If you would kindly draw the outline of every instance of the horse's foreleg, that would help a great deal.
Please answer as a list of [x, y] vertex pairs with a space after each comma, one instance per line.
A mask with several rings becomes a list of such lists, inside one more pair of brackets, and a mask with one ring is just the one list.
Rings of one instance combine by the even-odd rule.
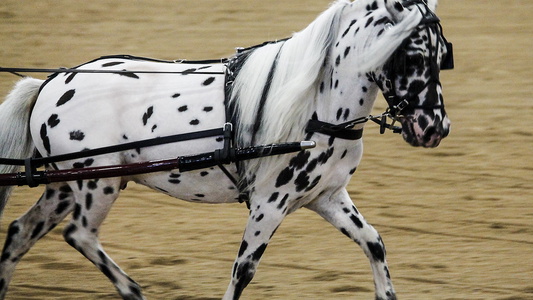
[[99, 228], [106, 217], [112, 205], [118, 196], [120, 184], [120, 179], [116, 178], [112, 179], [103, 179], [83, 182], [80, 190], [76, 192], [76, 202], [74, 208], [72, 219], [63, 232], [64, 237], [68, 244], [77, 250], [95, 265], [100, 271], [106, 275], [113, 284], [124, 299], [135, 300], [146, 299], [142, 296], [140, 286], [124, 273], [112, 259], [106, 254], [101, 245], [98, 238]]
[[222, 300], [235, 300], [239, 299], [244, 288], [249, 284], [253, 277], [260, 260], [271, 238], [285, 216], [285, 206], [277, 202], [272, 201], [258, 205], [252, 205], [250, 209], [250, 213], [238, 254], [233, 266], [232, 279]]
[[306, 207], [316, 212], [338, 229], [345, 235], [356, 242], [363, 250], [369, 259], [373, 273], [376, 292], [376, 299], [383, 300], [391, 300], [396, 299], [395, 293], [390, 276], [386, 258], [386, 251], [382, 239], [376, 230], [369, 224], [365, 220], [355, 207], [346, 190], [343, 189], [330, 197], [318, 199]]
[[42, 237], [56, 226], [66, 215], [72, 211], [74, 200], [71, 188], [66, 184], [57, 184], [53, 185], [48, 185], [46, 191], [35, 205], [22, 216], [10, 224], [5, 243], [0, 261], [0, 299], [4, 298], [10, 281], [16, 266], [25, 253]]

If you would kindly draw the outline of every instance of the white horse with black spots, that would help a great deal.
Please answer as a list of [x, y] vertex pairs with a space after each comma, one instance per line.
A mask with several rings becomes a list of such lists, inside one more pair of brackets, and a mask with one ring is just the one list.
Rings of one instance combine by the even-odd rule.
[[[361, 159], [363, 146], [361, 136], [364, 123], [350, 121], [368, 118], [379, 90], [386, 96], [392, 115], [401, 122], [403, 138], [413, 146], [434, 147], [448, 134], [450, 125], [443, 106], [439, 71], [448, 51], [435, 13], [436, 1], [338, 0], [305, 29], [288, 39], [242, 50], [225, 62], [217, 64], [168, 63], [129, 57], [106, 57], [81, 65], [76, 69], [128, 70], [95, 74], [72, 72], [55, 74], [45, 82], [29, 78], [21, 80], [0, 107], [0, 157], [25, 158], [37, 153], [46, 157], [145, 139], [220, 127], [226, 122], [226, 110], [230, 111], [235, 131], [235, 145], [240, 147], [290, 141], [314, 140], [317, 147], [294, 154], [240, 162], [228, 166], [229, 178], [218, 167], [182, 173], [177, 170], [139, 175], [48, 184], [40, 200], [22, 216], [10, 224], [0, 263], [0, 298], [4, 298], [17, 263], [34, 244], [69, 214], [73, 216], [63, 233], [65, 240], [99, 268], [111, 281], [124, 299], [144, 299], [140, 287], [107, 255], [98, 239], [99, 229], [120, 191], [130, 180], [183, 200], [206, 203], [229, 203], [239, 201], [240, 195], [248, 195], [249, 218], [224, 299], [237, 299], [251, 280], [273, 234], [287, 215], [302, 207], [316, 212], [360, 246], [368, 258], [373, 272], [376, 299], [396, 299], [386, 259], [386, 251], [380, 235], [363, 217], [352, 202], [346, 188]], [[223, 137], [217, 136], [190, 141], [137, 149], [49, 164], [45, 168], [58, 170], [134, 163], [205, 152], [222, 147]], [[11, 188], [1, 188], [0, 193], [1, 209], [5, 206]], [[0, 173], [17, 172], [17, 166], [1, 166]], [[135, 70], [171, 71], [169, 74], [135, 73]], [[229, 177], [238, 178], [237, 187]]]

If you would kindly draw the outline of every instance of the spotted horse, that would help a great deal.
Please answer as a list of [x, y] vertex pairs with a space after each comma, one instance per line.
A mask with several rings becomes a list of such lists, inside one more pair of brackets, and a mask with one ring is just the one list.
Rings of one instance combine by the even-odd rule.
[[[68, 215], [73, 216], [63, 232], [65, 240], [88, 259], [107, 276], [124, 299], [145, 299], [138, 284], [133, 280], [107, 255], [98, 239], [100, 227], [122, 187], [130, 180], [183, 200], [206, 203], [234, 203], [246, 196], [249, 209], [249, 217], [224, 299], [239, 299], [244, 289], [250, 282], [273, 234], [287, 215], [302, 207], [316, 212], [361, 247], [368, 258], [373, 272], [376, 299], [396, 299], [382, 238], [355, 207], [346, 188], [362, 157], [362, 131], [379, 91], [383, 93], [389, 105], [389, 115], [400, 123], [403, 138], [413, 146], [434, 147], [449, 133], [450, 123], [444, 108], [439, 70], [450, 68], [451, 48], [443, 35], [439, 20], [434, 13], [438, 1], [408, 0], [362, 0], [354, 1], [341, 0], [335, 2], [306, 28], [290, 38], [240, 50], [233, 56], [218, 63], [163, 62], [132, 57], [106, 57], [81, 65], [70, 72], [53, 74], [46, 82], [30, 78], [21, 80], [0, 107], [0, 157], [26, 158], [36, 152], [45, 157], [174, 134], [216, 128], [230, 119], [234, 130], [234, 144], [242, 147], [287, 141], [314, 140], [317, 147], [293, 154], [246, 161], [226, 166], [227, 175], [219, 167], [181, 173], [176, 170], [140, 175], [49, 184], [38, 202], [25, 214], [11, 223], [0, 259], [0, 298], [4, 298], [17, 263], [34, 244]], [[124, 151], [46, 165], [50, 169], [65, 169], [133, 163], [204, 152], [222, 147], [223, 139], [220, 135], [195, 140]], [[3, 209], [9, 194], [10, 188], [2, 188], [0, 198]], [[2, 165], [2, 172], [13, 172], [15, 167]], [[102, 70], [94, 75], [74, 70]]]

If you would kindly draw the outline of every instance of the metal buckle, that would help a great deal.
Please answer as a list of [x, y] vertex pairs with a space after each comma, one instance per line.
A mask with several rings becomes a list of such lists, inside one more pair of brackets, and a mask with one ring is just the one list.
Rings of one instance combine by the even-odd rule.
[[391, 111], [392, 117], [398, 116], [396, 115], [409, 105], [409, 101], [405, 99], [404, 99], [395, 106], [393, 106]]

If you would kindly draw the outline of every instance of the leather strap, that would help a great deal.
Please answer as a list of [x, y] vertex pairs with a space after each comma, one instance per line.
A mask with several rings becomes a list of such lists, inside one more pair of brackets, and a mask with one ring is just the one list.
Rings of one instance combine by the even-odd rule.
[[308, 133], [313, 133], [315, 132], [324, 134], [338, 138], [342, 139], [351, 140], [357, 140], [362, 138], [363, 133], [363, 129], [353, 129], [352, 130], [353, 126], [341, 126], [313, 119], [311, 119], [308, 123], [305, 130]]

